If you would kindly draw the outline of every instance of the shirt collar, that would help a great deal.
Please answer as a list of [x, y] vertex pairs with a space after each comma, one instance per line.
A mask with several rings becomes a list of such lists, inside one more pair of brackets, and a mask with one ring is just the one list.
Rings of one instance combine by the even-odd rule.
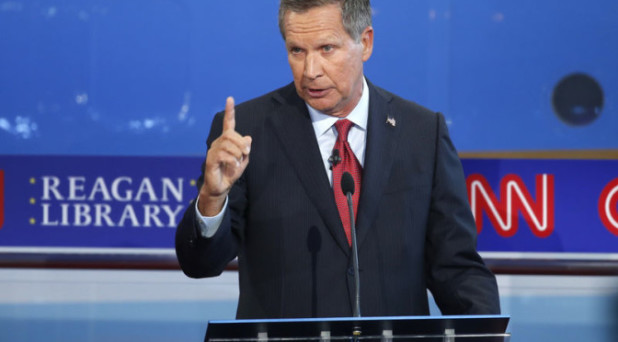
[[[354, 125], [366, 131], [368, 118], [369, 102], [369, 91], [367, 83], [363, 76], [363, 89], [361, 97], [358, 103], [355, 107], [345, 119], [352, 121]], [[317, 136], [320, 136], [327, 132], [339, 118], [322, 113], [306, 104], [312, 121], [313, 126]]]

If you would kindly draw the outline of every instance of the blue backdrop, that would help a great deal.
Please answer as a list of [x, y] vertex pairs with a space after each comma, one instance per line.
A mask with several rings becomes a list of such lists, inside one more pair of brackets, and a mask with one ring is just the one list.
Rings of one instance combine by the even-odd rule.
[[[0, 173], [0, 246], [148, 248], [172, 248], [175, 225], [195, 191], [192, 183], [198, 175], [212, 116], [223, 107], [226, 96], [234, 95], [239, 103], [291, 82], [284, 45], [277, 26], [277, 0], [247, 1], [149, 0], [15, 0], [0, 2]], [[618, 92], [618, 1], [602, 0], [584, 4], [575, 0], [518, 1], [494, 0], [374, 0], [375, 49], [365, 73], [374, 83], [445, 114], [454, 142], [460, 151], [505, 151], [571, 149], [618, 149], [618, 119], [616, 103]], [[606, 216], [597, 211], [602, 189], [618, 176], [614, 162], [464, 162], [467, 174], [482, 173], [500, 203], [506, 203], [507, 195], [499, 192], [501, 180], [511, 173], [523, 178], [523, 185], [531, 194], [531, 203], [541, 201], [535, 190], [535, 176], [545, 173], [554, 175], [554, 233], [540, 239], [520, 208], [510, 207], [520, 225], [517, 234], [505, 238], [491, 222], [487, 210], [477, 212], [485, 227], [480, 235], [479, 248], [484, 251], [531, 252], [593, 252], [616, 253], [618, 196], [609, 196]]]
[[[36, 1], [12, 0], [0, 4], [0, 154], [159, 155], [203, 155], [212, 114], [223, 108], [226, 96], [233, 95], [241, 102], [292, 81], [277, 23], [277, 0], [241, 1], [157, 0], [40, 0]], [[504, 0], [374, 0], [375, 51], [366, 68], [366, 74], [374, 83], [445, 114], [456, 146], [461, 151], [618, 148], [616, 101], [618, 82], [615, 64], [618, 59], [618, 1], [602, 0], [584, 3], [579, 0], [512, 1]], [[561, 106], [552, 102], [561, 79], [578, 72], [592, 78], [593, 87], [575, 83], [576, 96], [566, 90]], [[573, 117], [593, 116], [586, 125], [578, 125], [555, 114], [564, 105]]]

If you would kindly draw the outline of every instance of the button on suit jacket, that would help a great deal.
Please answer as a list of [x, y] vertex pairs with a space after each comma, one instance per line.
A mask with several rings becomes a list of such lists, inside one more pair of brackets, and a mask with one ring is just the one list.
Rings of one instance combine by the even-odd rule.
[[[291, 84], [263, 96], [238, 105], [236, 109], [236, 131], [253, 139], [248, 167], [232, 188], [222, 224], [212, 239], [199, 236], [194, 206], [190, 205], [178, 227], [176, 235], [176, 251], [182, 270], [190, 277], [206, 277], [219, 275], [230, 261], [238, 256], [240, 293], [237, 318], [265, 318], [351, 316], [354, 291], [351, 250], [348, 245], [306, 106]], [[500, 310], [495, 278], [476, 252], [476, 228], [468, 203], [461, 164], [449, 137], [443, 116], [394, 95], [369, 83], [370, 98], [365, 159], [357, 221], [360, 273], [361, 313], [365, 316], [423, 315], [429, 314], [427, 288], [431, 291], [443, 314], [498, 314]], [[207, 145], [221, 134], [223, 113], [218, 113], [213, 122]]]

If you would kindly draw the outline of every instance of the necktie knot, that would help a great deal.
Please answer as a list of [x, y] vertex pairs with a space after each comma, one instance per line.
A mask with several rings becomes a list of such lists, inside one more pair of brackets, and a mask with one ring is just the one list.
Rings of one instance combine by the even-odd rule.
[[343, 141], [347, 141], [347, 138], [349, 131], [353, 124], [350, 120], [344, 119], [340, 120], [338, 120], [335, 124], [335, 128], [337, 129], [338, 133], [338, 140]]

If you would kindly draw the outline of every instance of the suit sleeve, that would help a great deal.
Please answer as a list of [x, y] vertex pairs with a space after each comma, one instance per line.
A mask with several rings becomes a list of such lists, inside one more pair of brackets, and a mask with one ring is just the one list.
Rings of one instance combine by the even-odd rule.
[[498, 291], [495, 277], [486, 266], [476, 250], [476, 227], [468, 202], [464, 176], [460, 160], [450, 139], [443, 116], [438, 113], [434, 174], [426, 244], [426, 260], [427, 284], [443, 314], [447, 315], [458, 314], [500, 314], [500, 308]]
[[[238, 231], [231, 228], [241, 226], [242, 222], [233, 214], [237, 212], [228, 205], [220, 226], [214, 236], [207, 238], [202, 237], [199, 231], [199, 219], [195, 214], [195, 198], [187, 208], [177, 228], [175, 239], [176, 255], [182, 270], [188, 277], [199, 278], [217, 276], [223, 272], [228, 263], [236, 257], [238, 252]], [[213, 120], [207, 143], [209, 148], [212, 142], [221, 134], [223, 113], [218, 113]], [[243, 198], [241, 187], [234, 185], [229, 197], [229, 204], [232, 198]], [[201, 174], [196, 184], [198, 191], [202, 187], [205, 164], [205, 160], [201, 168]]]

